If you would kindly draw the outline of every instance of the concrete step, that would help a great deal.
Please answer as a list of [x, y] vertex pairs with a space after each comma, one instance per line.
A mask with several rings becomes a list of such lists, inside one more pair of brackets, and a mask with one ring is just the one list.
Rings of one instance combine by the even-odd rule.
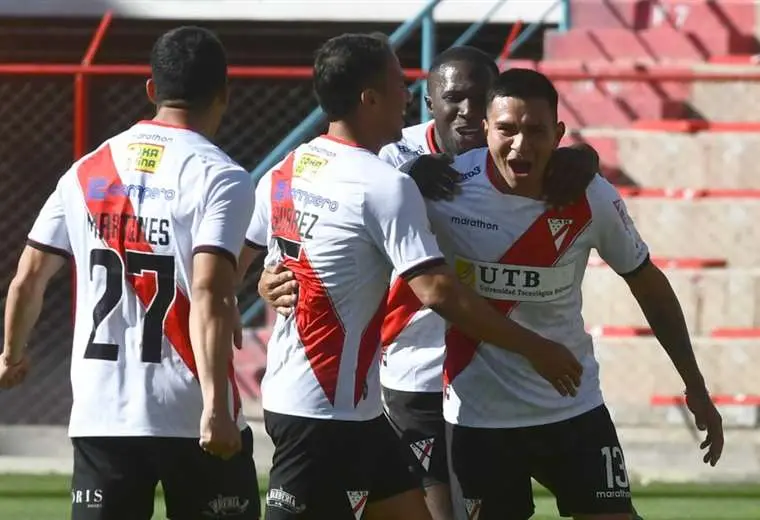
[[[708, 336], [718, 328], [735, 328], [748, 329], [760, 327], [760, 269], [754, 268], [747, 269], [735, 268], [719, 269], [663, 269], [680, 301], [690, 334]], [[588, 268], [583, 283], [583, 315], [586, 326], [617, 326], [644, 327], [649, 326], [624, 280], [606, 266]]]
[[571, 133], [563, 143], [586, 141], [599, 151], [603, 166], [611, 175], [611, 181], [616, 182], [616, 175], [623, 184], [631, 183], [648, 188], [665, 188], [760, 189], [760, 177], [757, 173], [757, 151], [760, 147], [760, 133], [711, 131], [692, 133], [679, 133], [660, 131], [597, 129], [587, 129]]

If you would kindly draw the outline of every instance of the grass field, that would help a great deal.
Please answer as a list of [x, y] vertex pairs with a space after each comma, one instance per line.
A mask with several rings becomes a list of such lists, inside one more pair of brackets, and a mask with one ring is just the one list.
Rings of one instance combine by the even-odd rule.
[[[760, 483], [736, 485], [721, 484], [699, 485], [676, 485], [656, 484], [644, 486], [637, 486], [633, 489], [636, 507], [646, 520], [760, 520]], [[34, 476], [24, 475], [0, 475], [0, 519], [27, 520], [49, 520], [68, 519], [70, 499], [68, 491], [69, 477], [50, 475]], [[538, 520], [558, 519], [553, 499], [542, 488], [536, 488], [536, 501], [537, 512], [533, 519]], [[165, 520], [162, 501], [157, 497], [154, 519]]]

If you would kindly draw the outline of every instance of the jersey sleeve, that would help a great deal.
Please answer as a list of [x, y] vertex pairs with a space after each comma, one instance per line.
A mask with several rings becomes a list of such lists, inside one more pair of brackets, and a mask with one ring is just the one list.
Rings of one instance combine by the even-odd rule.
[[252, 181], [249, 174], [241, 168], [229, 168], [209, 176], [207, 182], [204, 209], [196, 232], [193, 238], [193, 253], [214, 251], [229, 257], [235, 264], [243, 244], [246, 229], [250, 221], [254, 203], [254, 197]]
[[434, 235], [431, 231], [424, 201], [415, 183], [411, 178], [396, 171], [378, 172], [377, 178], [383, 180], [374, 184], [366, 196], [363, 209], [366, 228], [371, 238], [377, 246], [386, 256], [399, 276], [409, 276], [412, 272], [432, 264], [444, 261]]
[[27, 244], [43, 251], [67, 257], [73, 255], [66, 223], [64, 202], [66, 198], [63, 193], [64, 178], [62, 178], [43, 206], [28, 236]]
[[601, 176], [597, 176], [592, 183], [589, 192], [589, 199], [592, 209], [592, 217], [596, 234], [596, 248], [603, 260], [619, 274], [624, 276], [634, 271], [644, 263], [649, 257], [648, 247], [639, 234], [627, 210], [625, 203], [615, 188]]
[[268, 234], [270, 219], [270, 203], [271, 170], [260, 179], [255, 191], [255, 204], [252, 217], [246, 232], [245, 243], [248, 246], [255, 249], [266, 249], [268, 241]]

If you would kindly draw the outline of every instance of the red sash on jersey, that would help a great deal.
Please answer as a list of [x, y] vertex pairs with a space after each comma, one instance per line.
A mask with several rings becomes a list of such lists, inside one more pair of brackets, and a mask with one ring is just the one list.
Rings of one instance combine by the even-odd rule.
[[[135, 213], [129, 196], [123, 190], [106, 189], [115, 186], [120, 186], [122, 182], [113, 160], [110, 145], [105, 145], [80, 164], [77, 172], [78, 178], [91, 218], [97, 222], [98, 215], [105, 214], [133, 217], [126, 220], [138, 228], [127, 231], [124, 227], [120, 227], [120, 233], [109, 233], [107, 238], [102, 238], [107, 246], [119, 254], [123, 264], [126, 264], [126, 250], [153, 253], [152, 248], [134, 219]], [[190, 301], [177, 284], [174, 300], [166, 315], [164, 323], [164, 334], [189, 370], [197, 379], [197, 369], [190, 340], [189, 327]], [[150, 305], [157, 292], [157, 280], [155, 276], [139, 276], [127, 275], [126, 279], [141, 303], [146, 308]], [[236, 420], [240, 409], [240, 398], [231, 359], [228, 368], [228, 376], [232, 386], [234, 414]], [[89, 196], [89, 186], [92, 181], [103, 183], [107, 188], [103, 190], [103, 197], [94, 198]]]
[[[302, 246], [297, 224], [297, 216], [291, 192], [295, 153], [291, 153], [277, 170], [273, 171], [271, 189], [271, 213], [273, 234], [283, 254], [285, 267], [293, 272], [299, 287], [299, 295], [295, 310], [295, 317], [298, 333], [313, 372], [330, 403], [335, 405], [341, 357], [344, 348], [345, 336], [344, 326], [336, 311], [330, 296], [311, 264], [306, 251]], [[365, 396], [365, 381], [380, 342], [380, 329], [385, 309], [385, 299], [368, 324], [363, 334], [359, 348], [354, 384], [354, 406]]]
[[[591, 210], [586, 197], [561, 211], [550, 209], [541, 214], [501, 257], [498, 263], [539, 267], [550, 267], [556, 264], [559, 260], [591, 222]], [[480, 341], [469, 337], [453, 325], [446, 334], [446, 354], [444, 364], [444, 388], [471, 362]], [[489, 303], [507, 317], [519, 302], [515, 301], [490, 299], [486, 298]], [[549, 219], [566, 219], [571, 221], [552, 231]]]

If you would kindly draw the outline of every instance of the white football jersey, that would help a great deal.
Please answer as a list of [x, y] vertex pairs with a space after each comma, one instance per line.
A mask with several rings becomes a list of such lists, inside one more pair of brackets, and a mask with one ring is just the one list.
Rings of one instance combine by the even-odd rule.
[[[62, 177], [41, 211], [29, 235], [30, 246], [73, 257], [76, 267], [76, 308], [71, 370], [73, 401], [69, 430], [71, 437], [96, 436], [127, 436], [198, 437], [202, 398], [189, 333], [189, 315], [193, 252], [211, 251], [226, 255], [235, 263], [253, 208], [253, 185], [249, 174], [207, 139], [192, 130], [145, 121], [112, 138], [74, 164]], [[239, 396], [230, 363], [229, 396], [231, 410], [243, 428]]]
[[[393, 272], [386, 318], [382, 328], [383, 352], [379, 378], [383, 387], [408, 392], [441, 392], [443, 387], [442, 370], [444, 351], [445, 322], [437, 313], [423, 307], [405, 281]], [[386, 145], [379, 153], [380, 158], [396, 167], [418, 156], [440, 152], [435, 140], [433, 121], [404, 128], [401, 141]]]
[[381, 332], [392, 269], [404, 276], [444, 261], [430, 230], [424, 202], [413, 180], [381, 160], [369, 150], [324, 135], [298, 148], [262, 178], [256, 190], [256, 207], [246, 239], [255, 245], [268, 246], [269, 256], [282, 258], [286, 267], [294, 272], [299, 285], [299, 294], [294, 313], [289, 318], [278, 317], [268, 346], [267, 367], [262, 386], [262, 403], [265, 410], [288, 415], [343, 420], [370, 420], [382, 414], [378, 372]]
[[382, 148], [378, 155], [381, 159], [395, 167], [397, 167], [418, 156], [441, 152], [435, 140], [434, 121], [427, 122], [404, 128], [402, 132], [402, 139], [394, 143], [390, 143]]
[[463, 281], [511, 319], [547, 338], [568, 346], [584, 367], [581, 385], [575, 398], [560, 396], [553, 387], [536, 373], [525, 357], [471, 339], [454, 327], [447, 331], [446, 340], [444, 417], [450, 423], [473, 427], [506, 428], [530, 426], [558, 422], [581, 414], [603, 404], [591, 337], [586, 333], [581, 313], [581, 284], [592, 247], [618, 273], [625, 274], [635, 270], [648, 258], [648, 250], [635, 228], [617, 191], [599, 175], [592, 181], [583, 200], [561, 211], [549, 209], [541, 201], [503, 193], [497, 188], [499, 176], [486, 149], [482, 147], [459, 156], [453, 166], [463, 174], [462, 192], [455, 200], [428, 202], [428, 214], [442, 250]]

